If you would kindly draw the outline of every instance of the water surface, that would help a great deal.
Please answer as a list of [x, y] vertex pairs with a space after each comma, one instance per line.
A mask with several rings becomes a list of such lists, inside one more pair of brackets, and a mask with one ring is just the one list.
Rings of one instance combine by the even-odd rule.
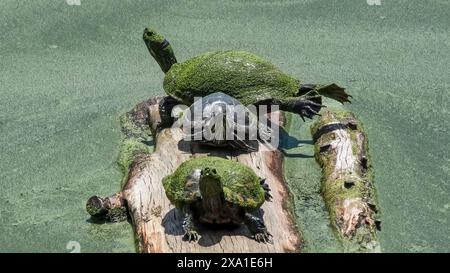
[[[84, 209], [85, 200], [93, 194], [108, 195], [120, 189], [120, 172], [115, 163], [120, 139], [118, 116], [140, 101], [152, 96], [163, 94], [162, 85], [163, 74], [148, 53], [141, 39], [143, 27], [150, 25], [160, 29], [172, 44], [180, 61], [204, 52], [220, 49], [244, 49], [266, 57], [289, 73], [309, 82], [335, 82], [348, 88], [354, 99], [349, 108], [357, 114], [367, 128], [382, 213], [383, 229], [379, 235], [383, 252], [448, 251], [450, 244], [450, 151], [447, 147], [449, 142], [450, 68], [450, 2], [442, 0], [419, 1], [415, 0], [381, 1], [382, 6], [368, 6], [365, 0], [215, 1], [139, 1], [81, 0], [81, 6], [70, 6], [63, 0], [21, 1], [3, 0], [0, 12], [0, 156], [1, 207], [0, 251], [39, 252], [65, 252], [68, 241], [79, 241], [82, 252], [135, 252], [132, 228], [128, 223], [98, 225], [90, 223]], [[320, 171], [313, 158], [294, 154], [312, 155], [308, 125], [294, 117], [291, 136], [304, 141], [302, 147], [290, 148], [285, 170], [290, 186], [296, 196], [296, 209], [309, 251], [341, 251], [329, 227], [320, 197], [317, 193]]]

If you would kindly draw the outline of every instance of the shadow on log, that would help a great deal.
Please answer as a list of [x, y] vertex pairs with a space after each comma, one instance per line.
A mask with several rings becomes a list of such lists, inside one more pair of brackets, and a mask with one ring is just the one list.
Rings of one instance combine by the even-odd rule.
[[373, 175], [368, 154], [368, 141], [360, 123], [351, 112], [340, 110], [326, 112], [311, 126], [311, 131], [315, 145], [315, 158], [322, 168], [322, 193], [330, 215], [331, 221], [343, 243], [345, 250], [349, 252], [359, 251], [380, 252], [380, 246], [375, 235], [380, 223], [377, 219], [377, 209], [375, 191], [373, 183]]
[[[232, 150], [208, 148], [201, 147], [192, 143], [183, 141], [183, 131], [178, 128], [160, 128], [161, 120], [159, 109], [159, 103], [162, 98], [153, 98], [136, 106], [133, 110], [122, 117], [122, 130], [125, 137], [119, 158], [119, 162], [123, 169], [125, 176], [123, 188], [121, 192], [106, 198], [94, 196], [88, 200], [87, 209], [90, 214], [112, 221], [122, 220], [124, 211], [128, 213], [134, 228], [138, 243], [138, 251], [143, 252], [253, 252], [289, 252], [300, 251], [302, 246], [300, 237], [291, 216], [289, 208], [290, 198], [283, 177], [282, 169], [283, 155], [278, 151], [262, 151], [240, 154]], [[212, 229], [199, 226], [200, 238], [198, 242], [188, 242], [183, 240], [182, 215], [168, 200], [161, 182], [164, 177], [172, 173], [183, 162], [191, 158], [209, 155], [219, 156], [240, 162], [249, 166], [268, 183], [273, 197], [272, 202], [265, 202], [261, 209], [267, 227], [273, 236], [273, 244], [267, 244], [259, 243], [252, 239], [250, 233], [244, 225], [233, 229]], [[283, 126], [284, 118], [280, 112], [272, 112], [270, 116], [271, 121]], [[152, 135], [155, 146], [154, 152], [150, 151], [146, 142]]]

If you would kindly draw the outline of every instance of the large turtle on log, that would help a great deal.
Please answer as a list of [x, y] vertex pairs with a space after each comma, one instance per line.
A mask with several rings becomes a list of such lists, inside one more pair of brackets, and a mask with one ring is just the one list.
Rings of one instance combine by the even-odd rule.
[[152, 28], [145, 28], [143, 36], [144, 41], [150, 53], [158, 63], [165, 74], [164, 83], [164, 89], [166, 93], [177, 101], [189, 106], [193, 103], [195, 97], [202, 97], [217, 92], [222, 92], [239, 100], [243, 105], [258, 104], [278, 104], [281, 110], [298, 113], [304, 121], [304, 117], [311, 118], [318, 114], [322, 106], [321, 96], [329, 97], [342, 103], [347, 102], [351, 96], [346, 93], [344, 89], [334, 84], [321, 85], [311, 84], [303, 84], [295, 78], [285, 73], [268, 61], [251, 53], [243, 51], [218, 51], [203, 54], [181, 63], [178, 63], [170, 44], [162, 35]]
[[166, 176], [163, 180], [163, 184], [168, 200], [184, 213], [183, 227], [185, 232], [184, 237], [189, 241], [196, 241], [199, 236], [194, 224], [194, 219], [198, 219], [201, 223], [214, 224], [245, 224], [258, 242], [269, 242], [271, 235], [267, 230], [263, 220], [257, 213], [263, 202], [271, 200], [270, 190], [264, 179], [259, 178], [252, 169], [241, 163], [217, 157], [199, 157], [183, 162], [172, 175]]

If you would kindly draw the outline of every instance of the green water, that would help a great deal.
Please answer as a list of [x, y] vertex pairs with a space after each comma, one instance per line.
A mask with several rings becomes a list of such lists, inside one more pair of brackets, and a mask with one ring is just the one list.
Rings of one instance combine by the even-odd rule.
[[[119, 145], [119, 114], [133, 107], [137, 102], [162, 92], [162, 73], [149, 55], [141, 39], [143, 27], [151, 25], [161, 30], [172, 44], [180, 61], [203, 52], [221, 49], [245, 49], [266, 57], [289, 73], [309, 82], [323, 82], [334, 81], [346, 87], [354, 97], [351, 108], [365, 124], [368, 132], [384, 228], [379, 234], [382, 248], [385, 252], [435, 251], [450, 251], [450, 152], [448, 148], [450, 129], [450, 68], [450, 2], [445, 0], [415, 0], [381, 1], [382, 6], [368, 6], [365, 0], [217, 1], [195, 1], [81, 0], [81, 6], [68, 6], [64, 0], [18, 1], [2, 0], [0, 12], [0, 198], [0, 251], [37, 252], [67, 252], [66, 245], [69, 241], [79, 241], [82, 252], [135, 252], [132, 228], [128, 223], [98, 225], [90, 223], [84, 209], [85, 200], [93, 194], [108, 195], [119, 190], [121, 174], [115, 163]], [[286, 172], [291, 188], [296, 195], [296, 209], [309, 251], [340, 251], [339, 247], [329, 228], [318, 191], [319, 169], [313, 159], [303, 155], [312, 155], [308, 125], [294, 118], [292, 136], [304, 141], [304, 146], [288, 150]]]

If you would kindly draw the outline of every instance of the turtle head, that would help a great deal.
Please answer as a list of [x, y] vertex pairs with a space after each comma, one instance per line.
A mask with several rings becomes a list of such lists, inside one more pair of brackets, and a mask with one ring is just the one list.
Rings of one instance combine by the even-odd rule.
[[171, 67], [171, 66], [177, 62], [170, 44], [162, 35], [152, 28], [144, 28], [143, 39], [150, 53], [160, 66], [163, 72], [166, 73]]
[[207, 167], [203, 169], [202, 169], [199, 183], [199, 187], [201, 195], [204, 198], [215, 197], [220, 196], [223, 192], [223, 186], [220, 177], [217, 173], [216, 169]]

